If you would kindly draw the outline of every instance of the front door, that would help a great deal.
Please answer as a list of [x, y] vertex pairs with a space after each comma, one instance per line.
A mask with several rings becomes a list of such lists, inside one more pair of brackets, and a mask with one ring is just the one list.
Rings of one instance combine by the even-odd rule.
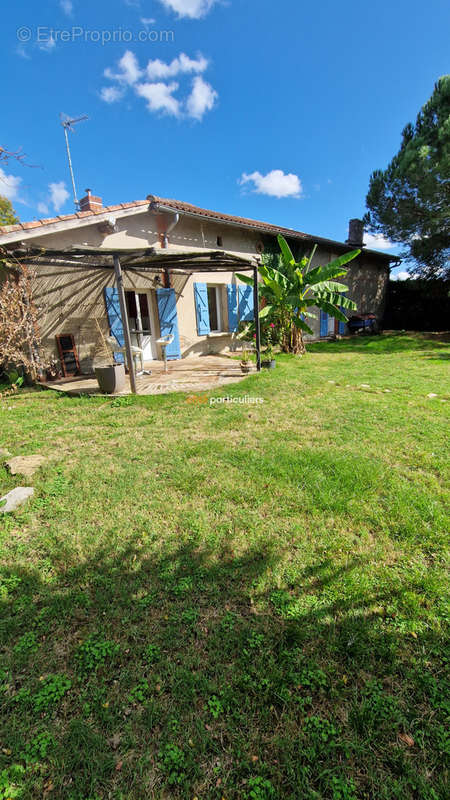
[[148, 361], [153, 360], [155, 349], [154, 329], [152, 315], [150, 293], [145, 291], [126, 291], [126, 304], [132, 344], [140, 348], [144, 351], [144, 361]]

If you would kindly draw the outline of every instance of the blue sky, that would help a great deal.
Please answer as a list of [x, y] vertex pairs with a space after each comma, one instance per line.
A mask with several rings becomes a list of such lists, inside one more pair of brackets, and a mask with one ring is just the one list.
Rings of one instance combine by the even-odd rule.
[[295, 0], [124, 0], [98, 0], [94, 4], [75, 0], [18, 1], [3, 10], [0, 38], [3, 70], [0, 144], [14, 150], [21, 148], [33, 168], [11, 162], [1, 175], [0, 193], [9, 194], [22, 220], [72, 212], [73, 205], [59, 113], [90, 116], [70, 138], [79, 196], [88, 185], [107, 204], [143, 198], [150, 193], [171, 197], [221, 211], [264, 220], [342, 240], [346, 238], [348, 218], [364, 214], [369, 175], [373, 169], [385, 166], [398, 148], [402, 129], [429, 97], [436, 79], [449, 70], [450, 8], [446, 0], [374, 0], [370, 4], [349, 0], [300, 3]]

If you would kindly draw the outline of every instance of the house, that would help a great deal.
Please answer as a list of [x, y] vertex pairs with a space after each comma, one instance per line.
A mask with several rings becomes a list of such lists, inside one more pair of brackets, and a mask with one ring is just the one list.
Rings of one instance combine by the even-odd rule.
[[[58, 250], [84, 246], [105, 249], [153, 248], [171, 253], [211, 251], [223, 251], [253, 259], [266, 249], [275, 248], [277, 234], [284, 234], [295, 254], [309, 253], [314, 244], [318, 244], [313, 264], [324, 264], [341, 254], [362, 245], [363, 228], [360, 220], [351, 220], [348, 241], [339, 242], [266, 223], [207, 210], [182, 202], [149, 195], [147, 199], [104, 207], [101, 199], [88, 191], [82, 199], [79, 212], [0, 228], [0, 247], [16, 248], [20, 245]], [[195, 355], [225, 353], [236, 348], [236, 333], [240, 322], [253, 319], [253, 294], [251, 288], [237, 280], [235, 272], [210, 272], [181, 275], [165, 268], [159, 275], [137, 270], [123, 274], [127, 312], [133, 342], [143, 348], [145, 361], [162, 358], [157, 339], [169, 331], [174, 332], [174, 338], [166, 353], [171, 360]], [[61, 356], [64, 345], [73, 347], [80, 371], [85, 374], [92, 372], [99, 324], [106, 333], [112, 332], [119, 340], [123, 334], [117, 290], [112, 271], [103, 269], [65, 268], [53, 264], [37, 269], [35, 279], [35, 299], [39, 309], [43, 348], [47, 356]], [[349, 285], [349, 296], [356, 301], [359, 313], [371, 313], [382, 317], [390, 262], [396, 258], [384, 253], [363, 248], [361, 255], [351, 263], [346, 281]], [[345, 326], [322, 312], [313, 322], [315, 338], [345, 331]]]

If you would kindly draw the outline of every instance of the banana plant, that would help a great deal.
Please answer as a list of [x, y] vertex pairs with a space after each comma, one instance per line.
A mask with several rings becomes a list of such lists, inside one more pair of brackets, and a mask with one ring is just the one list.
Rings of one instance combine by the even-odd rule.
[[[280, 249], [278, 269], [270, 265], [268, 258], [263, 256], [262, 263], [257, 268], [262, 280], [259, 292], [265, 302], [260, 311], [260, 319], [269, 318], [280, 328], [283, 350], [287, 352], [305, 353], [303, 333], [314, 334], [305, 319], [317, 317], [310, 309], [314, 307], [321, 309], [331, 316], [342, 322], [348, 322], [343, 309], [356, 310], [356, 304], [343, 294], [348, 291], [348, 286], [335, 280], [345, 276], [348, 270], [342, 268], [359, 255], [361, 251], [357, 249], [338, 257], [325, 266], [311, 267], [317, 245], [314, 247], [309, 257], [305, 256], [297, 263], [294, 258], [290, 248], [284, 237], [279, 234], [278, 241]], [[253, 279], [243, 274], [237, 274], [240, 280], [253, 286]]]

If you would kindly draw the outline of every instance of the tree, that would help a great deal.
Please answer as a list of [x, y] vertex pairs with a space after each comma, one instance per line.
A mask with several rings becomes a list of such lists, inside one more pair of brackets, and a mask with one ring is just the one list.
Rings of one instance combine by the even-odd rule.
[[365, 217], [366, 226], [373, 232], [381, 233], [392, 241], [404, 245], [402, 256], [411, 262], [411, 272], [422, 277], [444, 277], [449, 274], [450, 242], [450, 75], [446, 75], [437, 82], [431, 97], [418, 114], [415, 124], [408, 124], [403, 130], [401, 147], [385, 171], [377, 170], [372, 173], [366, 203], [369, 210]]
[[[355, 250], [341, 256], [326, 265], [310, 268], [316, 247], [314, 247], [309, 259], [306, 255], [296, 262], [286, 240], [280, 235], [278, 239], [280, 250], [278, 268], [268, 265], [268, 259], [257, 267], [263, 282], [258, 292], [265, 303], [260, 312], [260, 319], [274, 323], [283, 351], [301, 354], [305, 352], [303, 331], [313, 335], [313, 331], [306, 322], [304, 318], [316, 318], [316, 314], [308, 309], [314, 306], [343, 322], [348, 322], [342, 308], [356, 310], [356, 303], [343, 295], [349, 289], [346, 285], [336, 282], [335, 278], [345, 276], [347, 271], [342, 267], [359, 255], [361, 250]], [[253, 287], [253, 279], [243, 274], [238, 274], [239, 279]]]
[[14, 224], [19, 223], [19, 219], [16, 215], [16, 213], [9, 199], [1, 195], [0, 196], [0, 226]]

